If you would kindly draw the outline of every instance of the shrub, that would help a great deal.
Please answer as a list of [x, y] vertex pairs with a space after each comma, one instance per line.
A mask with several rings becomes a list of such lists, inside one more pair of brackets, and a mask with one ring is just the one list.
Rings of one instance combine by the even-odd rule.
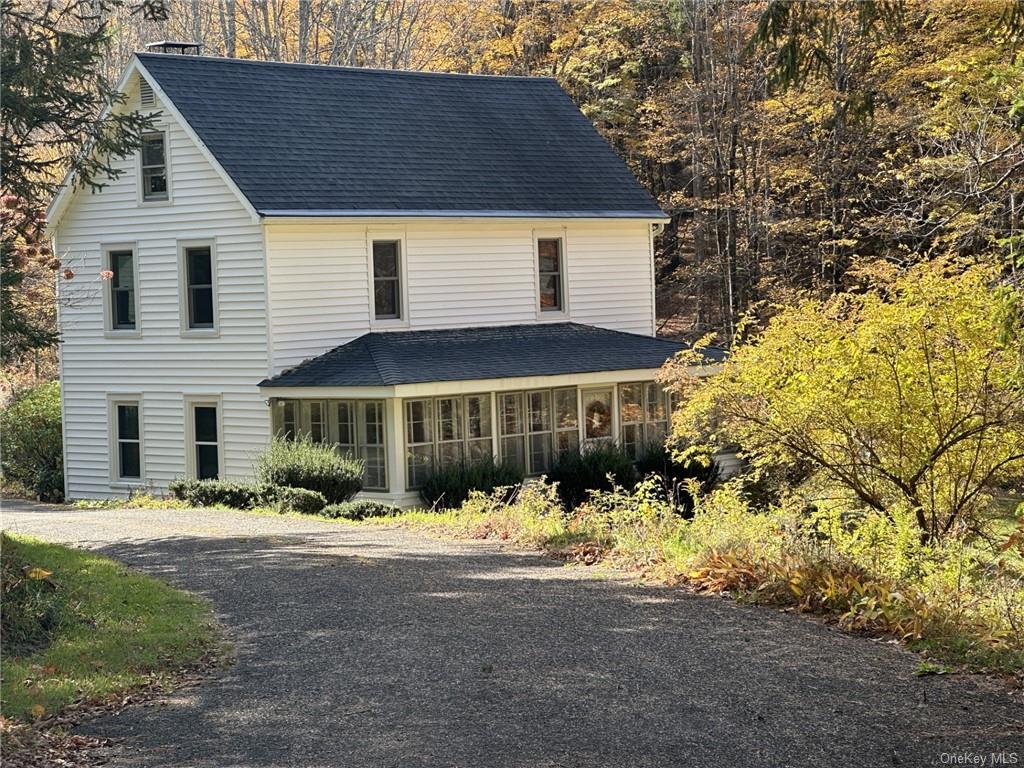
[[304, 514], [318, 514], [327, 506], [327, 501], [322, 493], [304, 488], [286, 487], [276, 488], [274, 504], [279, 511], [284, 512], [289, 511]]
[[579, 451], [570, 451], [559, 456], [548, 475], [550, 480], [558, 483], [558, 492], [565, 506], [571, 510], [587, 500], [591, 491], [598, 490], [609, 491], [616, 485], [629, 489], [637, 483], [640, 476], [631, 458], [613, 443], [596, 443], [584, 447]]
[[388, 517], [396, 515], [401, 512], [400, 508], [394, 505], [367, 499], [361, 499], [327, 506], [321, 510], [320, 515], [327, 518], [336, 519], [360, 520], [377, 517]]
[[350, 500], [362, 487], [363, 466], [362, 461], [338, 454], [332, 446], [312, 442], [308, 438], [292, 441], [275, 438], [268, 449], [259, 455], [255, 463], [255, 473], [258, 481], [266, 485], [306, 489], [322, 494], [328, 503], [335, 504]]
[[0, 412], [0, 451], [2, 455], [2, 470], [5, 478], [22, 484], [31, 489], [40, 500], [58, 502], [63, 500], [64, 490], [60, 390], [59, 382], [51, 382], [31, 389]]
[[221, 480], [177, 479], [168, 484], [168, 489], [174, 497], [194, 506], [210, 506], [221, 505], [239, 509], [248, 509], [272, 503], [276, 492], [274, 488], [265, 485]]
[[694, 505], [694, 498], [689, 489], [692, 481], [696, 481], [698, 490], [705, 494], [719, 481], [720, 473], [718, 465], [713, 461], [707, 466], [695, 460], [689, 461], [676, 461], [667, 447], [661, 441], [648, 444], [642, 449], [635, 466], [642, 477], [653, 475], [657, 477], [667, 498], [672, 502], [677, 512], [686, 517], [691, 515]]
[[462, 505], [469, 498], [471, 491], [479, 491], [489, 494], [497, 488], [504, 487], [513, 489], [521, 484], [524, 477], [523, 471], [510, 464], [495, 462], [491, 456], [476, 462], [463, 462], [438, 468], [428, 479], [420, 492], [421, 499], [430, 507], [436, 509], [453, 509]]

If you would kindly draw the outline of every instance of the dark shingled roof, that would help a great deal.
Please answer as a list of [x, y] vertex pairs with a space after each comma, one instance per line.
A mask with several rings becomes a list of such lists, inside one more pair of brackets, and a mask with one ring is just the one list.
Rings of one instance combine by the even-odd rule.
[[[416, 331], [369, 333], [260, 383], [263, 387], [356, 386], [385, 386], [428, 382], [539, 376], [634, 369], [656, 368], [687, 345], [673, 341], [572, 323], [546, 323], [542, 324]], [[707, 361], [722, 361], [725, 353], [719, 349], [705, 352]]]
[[475, 215], [563, 217], [665, 217], [650, 196], [553, 78], [481, 76], [363, 69], [162, 54], [136, 55], [258, 212], [269, 215]]

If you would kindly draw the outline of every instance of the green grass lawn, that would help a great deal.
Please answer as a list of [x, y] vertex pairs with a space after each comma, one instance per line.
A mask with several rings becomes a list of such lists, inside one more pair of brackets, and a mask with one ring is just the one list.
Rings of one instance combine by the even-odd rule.
[[143, 687], [169, 685], [182, 670], [199, 664], [220, 650], [219, 634], [209, 605], [203, 600], [94, 553], [42, 542], [31, 537], [3, 534], [4, 580], [4, 628], [0, 709], [5, 717], [32, 720], [54, 713], [79, 700], [98, 701]]

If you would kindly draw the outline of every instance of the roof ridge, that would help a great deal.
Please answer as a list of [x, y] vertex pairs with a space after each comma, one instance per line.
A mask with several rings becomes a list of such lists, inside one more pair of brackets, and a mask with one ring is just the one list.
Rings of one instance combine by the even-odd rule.
[[390, 75], [466, 78], [533, 81], [545, 81], [557, 83], [557, 78], [547, 75], [506, 75], [487, 73], [445, 72], [433, 70], [392, 69], [376, 67], [361, 67], [357, 66], [284, 61], [201, 55], [167, 54], [144, 51], [136, 51], [135, 56], [149, 59], [160, 58], [171, 58], [176, 61], [185, 60], [215, 61], [225, 63], [292, 67]]

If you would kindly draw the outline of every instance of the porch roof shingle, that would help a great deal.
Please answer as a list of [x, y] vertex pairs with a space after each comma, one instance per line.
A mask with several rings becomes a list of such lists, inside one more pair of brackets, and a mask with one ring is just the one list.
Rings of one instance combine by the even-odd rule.
[[[659, 368], [670, 356], [687, 347], [679, 342], [573, 323], [544, 323], [540, 324], [415, 331], [375, 332], [366, 334], [261, 382], [260, 387], [343, 387], [388, 386], [416, 383], [558, 375], [619, 370]], [[725, 351], [710, 348], [704, 352], [707, 361], [718, 362], [724, 359]]]

